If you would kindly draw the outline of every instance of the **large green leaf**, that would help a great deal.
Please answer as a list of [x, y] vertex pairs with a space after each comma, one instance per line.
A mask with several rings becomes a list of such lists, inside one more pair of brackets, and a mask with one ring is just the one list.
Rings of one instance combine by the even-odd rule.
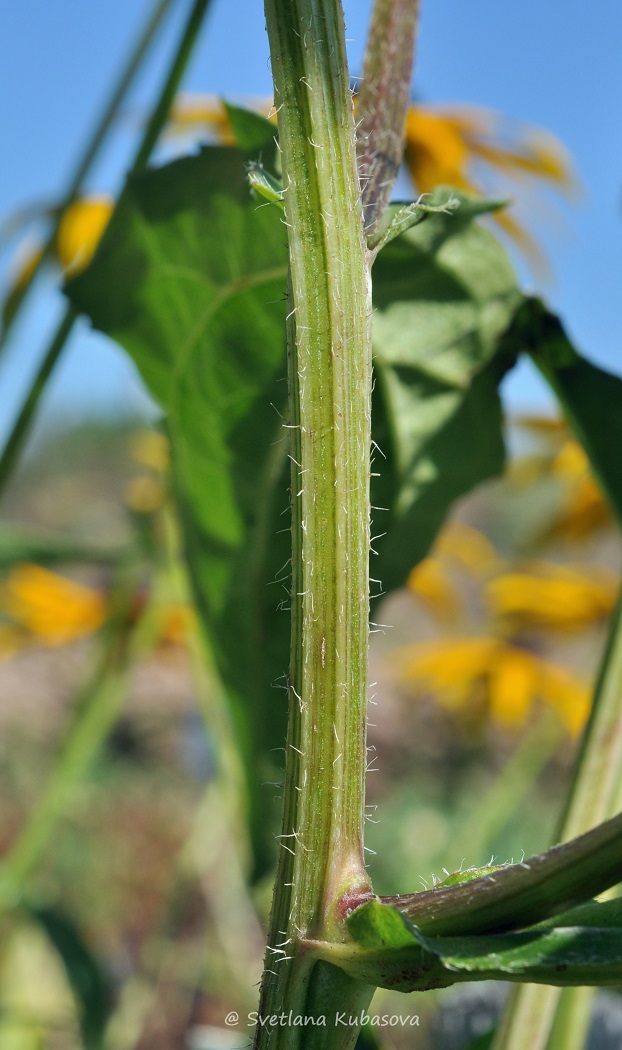
[[91, 267], [69, 286], [68, 294], [77, 307], [129, 351], [152, 395], [165, 410], [173, 451], [173, 470], [195, 594], [222, 679], [228, 688], [241, 745], [248, 762], [252, 801], [258, 814], [264, 813], [275, 789], [256, 786], [273, 779], [263, 760], [283, 737], [285, 704], [280, 693], [269, 688], [273, 680], [287, 670], [287, 615], [275, 616], [278, 588], [268, 586], [288, 558], [287, 537], [275, 535], [288, 521], [277, 516], [287, 507], [286, 484], [275, 494], [286, 456], [286, 432], [281, 428], [285, 399], [285, 315], [286, 253], [284, 231], [270, 209], [256, 206], [245, 178], [246, 155], [235, 149], [210, 149], [131, 179]]
[[463, 194], [441, 188], [430, 199], [431, 206], [452, 198], [461, 204], [453, 214], [435, 213], [382, 250], [374, 266], [374, 361], [381, 393], [382, 430], [376, 439], [388, 462], [375, 458], [380, 477], [372, 489], [372, 504], [390, 508], [388, 520], [378, 518], [378, 529], [389, 534], [382, 541], [372, 575], [379, 577], [387, 591], [402, 584], [414, 563], [425, 556], [453, 501], [478, 483], [501, 472], [504, 462], [501, 409], [497, 389], [500, 380], [515, 360], [511, 349], [501, 349], [500, 340], [522, 299], [508, 257], [492, 235], [473, 221], [476, 215], [495, 206], [474, 202]]
[[577, 438], [583, 446], [620, 522], [622, 523], [622, 469], [620, 463], [620, 451], [622, 447], [622, 378], [597, 367], [582, 357], [570, 341], [558, 317], [548, 311], [541, 301], [532, 298], [526, 300], [516, 315], [506, 335], [505, 343], [510, 353], [527, 351], [552, 387]]

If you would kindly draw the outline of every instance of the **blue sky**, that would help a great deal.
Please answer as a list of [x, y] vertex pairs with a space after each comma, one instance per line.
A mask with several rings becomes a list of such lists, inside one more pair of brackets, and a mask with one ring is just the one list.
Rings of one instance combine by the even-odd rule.
[[[622, 30], [622, 5], [614, 0], [596, 0], [588, 10], [576, 0], [472, 0], [423, 0], [414, 89], [425, 102], [472, 103], [496, 108], [511, 117], [541, 125], [558, 136], [572, 153], [583, 188], [582, 200], [571, 206], [547, 200], [534, 226], [552, 261], [556, 281], [544, 293], [564, 319], [579, 348], [601, 365], [622, 373], [622, 140], [618, 103], [622, 95], [622, 65], [618, 56]], [[151, 5], [147, 0], [116, 0], [85, 4], [75, 0], [25, 0], [6, 9], [0, 36], [3, 160], [0, 170], [0, 218], [35, 200], [52, 200], [61, 193], [88, 131]], [[271, 94], [271, 85], [262, 0], [213, 0], [204, 32], [184, 85], [186, 91], [218, 93], [233, 98]], [[46, 415], [59, 417], [135, 410], [147, 404], [131, 366], [114, 346], [81, 324], [46, 396]], [[189, 2], [178, 1], [126, 106], [126, 113], [89, 182], [92, 190], [116, 190], [129, 160], [140, 115], [152, 95]], [[50, 282], [42, 286], [26, 319], [18, 325], [9, 355], [0, 368], [1, 403], [0, 434], [4, 432], [63, 305]], [[550, 402], [542, 384], [525, 364], [506, 382], [505, 395], [511, 408], [544, 407]], [[368, 0], [347, 0], [345, 7], [352, 73], [359, 72], [370, 8]], [[6, 272], [11, 252], [0, 255], [0, 276]], [[524, 273], [525, 283], [533, 291], [533, 278]]]

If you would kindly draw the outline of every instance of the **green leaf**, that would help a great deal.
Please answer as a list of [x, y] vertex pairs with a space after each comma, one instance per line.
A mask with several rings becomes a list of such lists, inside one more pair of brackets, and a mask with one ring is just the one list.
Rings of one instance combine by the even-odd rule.
[[26, 905], [27, 914], [38, 922], [61, 958], [78, 1005], [82, 1037], [86, 1050], [98, 1050], [102, 1046], [105, 1027], [112, 1008], [111, 987], [99, 964], [87, 946], [80, 932], [71, 920], [56, 908]]
[[570, 341], [558, 317], [553, 314], [537, 299], [527, 299], [518, 312], [506, 337], [506, 344], [512, 353], [527, 350], [557, 396], [572, 429], [585, 450], [618, 519], [622, 524], [622, 471], [620, 467], [620, 450], [622, 446], [622, 378], [597, 367], [581, 356]]
[[384, 899], [395, 904], [406, 917], [426, 933], [441, 935], [476, 934], [526, 927], [563, 912], [605, 890], [622, 880], [622, 813], [583, 835], [516, 864], [490, 871], [482, 877], [450, 885], [442, 884], [431, 890]]
[[259, 156], [261, 160], [250, 160], [247, 166], [248, 180], [256, 198], [267, 202], [277, 204], [283, 211], [283, 186], [281, 180], [270, 172], [277, 166], [278, 158], [277, 148], [278, 132], [276, 125], [257, 112], [233, 105], [225, 101], [224, 105], [238, 147], [250, 156], [255, 157]]
[[572, 927], [483, 936], [449, 937], [427, 937], [395, 907], [376, 900], [363, 904], [348, 918], [348, 927], [356, 943], [352, 945], [323, 945], [317, 942], [308, 942], [317, 953], [359, 980], [402, 992], [443, 987], [459, 982], [489, 979], [562, 985], [616, 985], [622, 981], [622, 931], [616, 928], [602, 929]]
[[277, 135], [277, 129], [276, 125], [260, 114], [252, 110], [237, 106], [224, 101], [224, 106], [231, 125], [234, 137], [239, 148], [247, 154], [256, 154], [263, 151], [269, 158], [271, 164], [275, 151], [275, 139]]
[[471, 219], [484, 214], [488, 214], [505, 206], [508, 202], [501, 200], [490, 200], [473, 197], [456, 191], [451, 187], [436, 187], [432, 193], [422, 194], [416, 202], [394, 202], [387, 207], [381, 223], [369, 241], [369, 247], [377, 252], [398, 236], [422, 222], [431, 214], [440, 213], [450, 215], [460, 208], [460, 218]]
[[[69, 285], [68, 294], [77, 307], [91, 317], [94, 325], [127, 348], [149, 389], [165, 411], [173, 449], [173, 475], [195, 595], [221, 677], [227, 688], [238, 736], [247, 764], [254, 829], [263, 825], [276, 791], [265, 783], [274, 779], [275, 748], [284, 738], [286, 702], [270, 686], [287, 671], [288, 617], [275, 611], [282, 595], [274, 579], [289, 557], [286, 517], [280, 517], [288, 503], [284, 470], [287, 432], [282, 428], [285, 399], [285, 292], [287, 260], [282, 227], [270, 209], [260, 208], [251, 200], [245, 173], [246, 155], [235, 149], [206, 148], [201, 153], [131, 179], [91, 267]], [[259, 867], [267, 864], [272, 845], [256, 839]]]
[[505, 459], [498, 383], [516, 359], [512, 349], [501, 344], [503, 335], [522, 299], [507, 255], [491, 234], [473, 221], [476, 214], [493, 205], [454, 192], [461, 205], [454, 214], [430, 214], [425, 221], [389, 244], [380, 254], [374, 266], [374, 360], [379, 391], [382, 436], [375, 437], [388, 462], [375, 458], [381, 479], [372, 486], [372, 505], [391, 508], [388, 520], [380, 519], [383, 532], [388, 531], [372, 574], [388, 590], [403, 584], [412, 566], [426, 554], [454, 499], [502, 470]]
[[622, 897], [601, 902], [593, 901], [556, 915], [550, 919], [544, 921], [538, 925], [539, 929], [543, 928], [577, 926], [597, 928], [613, 928], [622, 929]]
[[429, 214], [439, 212], [451, 214], [459, 207], [460, 201], [449, 192], [444, 200], [437, 204], [428, 204], [423, 202], [423, 195], [415, 202], [390, 204], [387, 208], [382, 222], [368, 240], [368, 248], [378, 251], [404, 232], [425, 220]]
[[457, 938], [434, 938], [425, 943], [436, 951], [447, 969], [459, 975], [461, 980], [486, 980], [490, 979], [569, 986], [586, 985], [609, 986], [619, 985], [622, 980], [622, 934], [618, 929], [558, 928], [548, 931], [518, 933], [485, 937]]

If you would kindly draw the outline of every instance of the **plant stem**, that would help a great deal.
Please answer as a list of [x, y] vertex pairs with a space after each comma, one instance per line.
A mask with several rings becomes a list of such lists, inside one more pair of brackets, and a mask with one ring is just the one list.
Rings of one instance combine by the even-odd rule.
[[153, 108], [130, 170], [130, 175], [137, 173], [145, 167], [157, 143], [160, 134], [168, 118], [173, 102], [194, 49], [207, 11], [211, 0], [194, 0], [158, 98]]
[[365, 57], [363, 75], [357, 98], [357, 151], [366, 231], [370, 242], [387, 203], [403, 157], [405, 115], [409, 98], [415, 39], [419, 12], [419, 0], [376, 0], [374, 7]]
[[[622, 719], [620, 707], [622, 692], [622, 597], [613, 618], [608, 641], [596, 686], [592, 710], [577, 759], [573, 781], [557, 837], [562, 842], [584, 833], [618, 812], [622, 762]], [[563, 989], [525, 984], [512, 992], [492, 1050], [581, 1050], [588, 1023], [590, 990], [580, 988]]]
[[607, 644], [596, 685], [592, 710], [577, 759], [571, 788], [559, 830], [559, 841], [575, 837], [618, 813], [617, 798], [620, 789], [622, 764], [622, 595], [612, 619]]
[[[145, 167], [166, 121], [172, 104], [196, 42], [210, 0], [194, 0], [192, 7], [158, 97], [130, 169], [130, 175], [138, 173]], [[21, 452], [47, 381], [54, 369], [78, 316], [73, 307], [69, 306], [44, 356], [41, 364], [16, 420], [0, 457], [0, 496]]]
[[36, 373], [7, 440], [0, 458], [0, 494], [2, 493], [12, 473], [30, 430], [41, 396], [71, 333], [78, 315], [73, 306], [68, 306], [63, 316]]
[[[356, 164], [354, 123], [348, 82], [342, 12], [338, 0], [265, 0], [278, 115], [290, 257], [288, 334], [292, 476], [292, 643], [289, 682], [289, 717], [284, 790], [284, 813], [260, 1011], [262, 1018], [292, 1009], [295, 1016], [328, 1011], [325, 991], [344, 1009], [369, 999], [370, 994], [334, 968], [314, 962], [300, 946], [304, 937], [344, 940], [339, 907], [344, 895], [365, 895], [371, 889], [363, 861], [362, 839], [366, 746], [371, 358], [369, 276]], [[255, 1046], [272, 1050], [313, 1045], [323, 1030], [259, 1024]], [[343, 1040], [330, 1046], [350, 1045], [357, 1029]]]
[[64, 213], [78, 195], [118, 114], [121, 106], [139, 70], [164, 17], [175, 0], [157, 0], [128, 59], [80, 158], [66, 190], [61, 204], [55, 209], [53, 222], [39, 259], [23, 286], [15, 296], [13, 309], [0, 334], [0, 350], [4, 347], [14, 321], [22, 306], [44, 261], [49, 257], [54, 247], [60, 223]]

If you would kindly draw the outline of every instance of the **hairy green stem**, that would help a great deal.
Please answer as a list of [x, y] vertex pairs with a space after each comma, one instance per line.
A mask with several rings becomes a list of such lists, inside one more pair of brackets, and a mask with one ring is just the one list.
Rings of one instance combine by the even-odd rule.
[[[155, 104], [130, 169], [130, 174], [135, 174], [145, 167], [166, 121], [172, 104], [195, 45], [210, 0], [194, 0], [189, 16], [183, 30], [158, 98]], [[69, 305], [45, 354], [10, 433], [0, 458], [0, 496], [23, 448], [48, 379], [54, 370], [78, 316], [73, 307]]]
[[0, 350], [4, 347], [12, 326], [44, 261], [49, 257], [54, 247], [59, 227], [65, 212], [78, 195], [96, 159], [119, 112], [121, 106], [147, 54], [153, 40], [165, 16], [175, 0], [157, 0], [127, 61], [79, 160], [75, 170], [70, 179], [61, 204], [55, 209], [53, 222], [39, 258], [29, 275], [27, 280], [14, 297], [10, 317], [6, 319], [0, 338]]
[[[292, 632], [283, 821], [260, 1012], [263, 1019], [293, 1010], [293, 1016], [323, 1016], [329, 1026], [334, 1004], [351, 1011], [369, 1001], [370, 991], [331, 967], [316, 963], [300, 946], [304, 938], [344, 939], [340, 909], [343, 896], [364, 896], [370, 888], [363, 860], [362, 837], [366, 751], [371, 354], [369, 274], [356, 163], [354, 122], [348, 81], [342, 11], [338, 0], [265, 0], [278, 116], [290, 258], [288, 335], [292, 477]], [[322, 1045], [327, 1036], [323, 1028], [266, 1023], [257, 1026], [256, 1047], [275, 1049]], [[357, 1030], [345, 1031], [345, 1039], [335, 1032], [334, 1047], [351, 1046]]]

